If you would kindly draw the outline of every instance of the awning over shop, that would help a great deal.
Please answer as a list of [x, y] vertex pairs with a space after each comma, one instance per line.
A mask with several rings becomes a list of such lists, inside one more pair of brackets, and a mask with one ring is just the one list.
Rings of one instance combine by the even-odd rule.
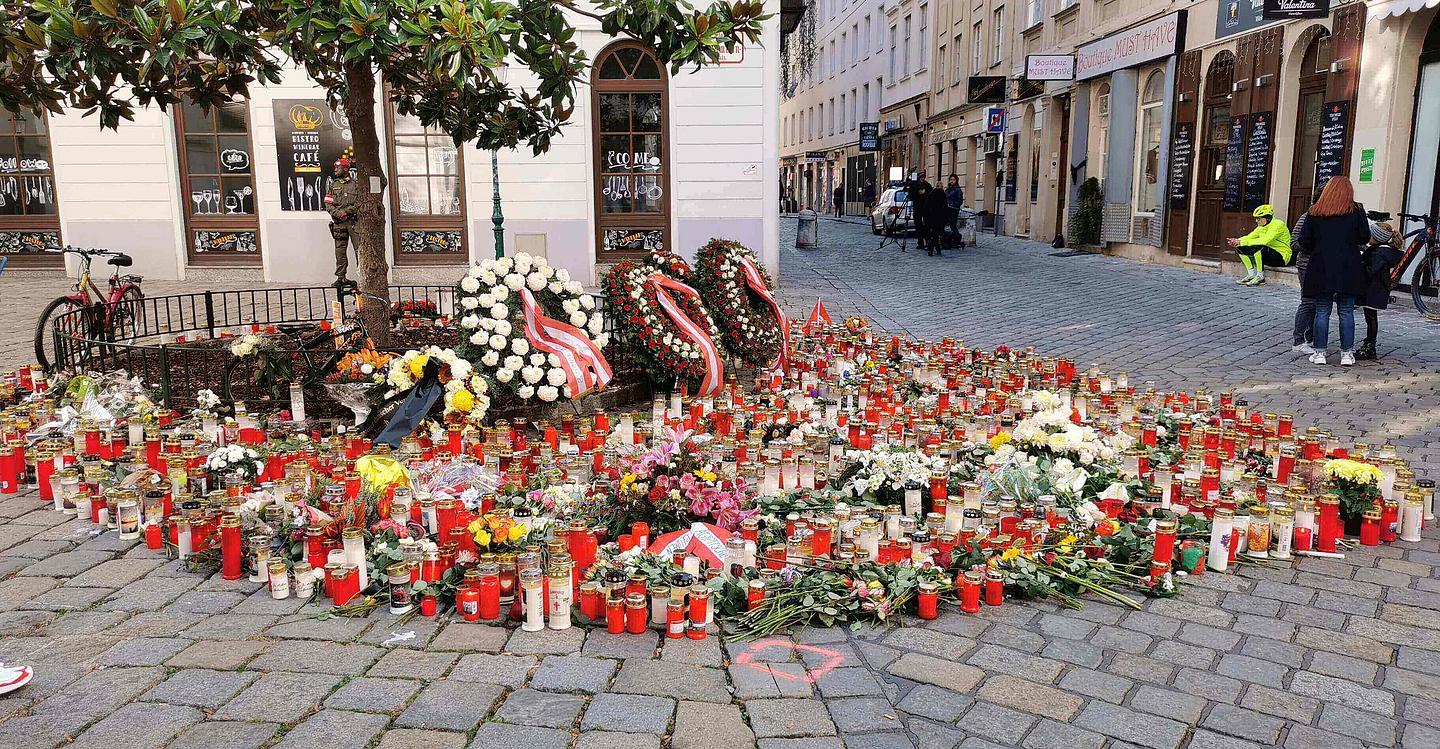
[[1383, 0], [1371, 6], [1370, 12], [1375, 20], [1382, 20], [1391, 16], [1398, 16], [1408, 13], [1440, 5], [1440, 0]]

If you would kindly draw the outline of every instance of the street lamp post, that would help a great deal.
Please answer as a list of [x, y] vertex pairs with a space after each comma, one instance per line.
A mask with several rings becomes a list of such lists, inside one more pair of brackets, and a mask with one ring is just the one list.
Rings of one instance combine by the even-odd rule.
[[[500, 189], [500, 182], [498, 174], [498, 149], [491, 151], [493, 209], [492, 214], [492, 221], [494, 225], [494, 253], [497, 260], [504, 256], [504, 234], [503, 227], [504, 219], [501, 202]], [[501, 85], [505, 84], [508, 76], [508, 66], [502, 62], [495, 70], [495, 77]]]

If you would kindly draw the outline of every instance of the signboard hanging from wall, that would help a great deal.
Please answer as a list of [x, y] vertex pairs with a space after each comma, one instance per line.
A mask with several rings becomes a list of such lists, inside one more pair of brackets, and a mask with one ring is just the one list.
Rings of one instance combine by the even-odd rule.
[[1111, 35], [1078, 48], [1076, 54], [1075, 80], [1085, 80], [1183, 52], [1187, 11], [1181, 10]]
[[1272, 23], [1278, 19], [1267, 19], [1264, 15], [1265, 0], [1219, 0], [1216, 24], [1216, 39], [1247, 32]]
[[1227, 142], [1225, 151], [1224, 186], [1222, 201], [1222, 209], [1229, 211], [1240, 211], [1243, 205], [1244, 163], [1244, 143], [1246, 115], [1231, 116]]
[[1073, 80], [1075, 76], [1075, 59], [1074, 55], [1058, 54], [1031, 54], [1026, 57], [1025, 79], [1033, 81], [1066, 81]]
[[974, 104], [988, 103], [1001, 104], [1005, 102], [1006, 80], [1005, 76], [969, 76], [967, 83], [967, 99], [969, 103]]
[[858, 149], [863, 152], [871, 152], [880, 150], [879, 122], [861, 122], [859, 125], [859, 144]]
[[1323, 186], [1331, 177], [1347, 172], [1344, 162], [1348, 139], [1349, 115], [1351, 102], [1346, 100], [1324, 104], [1318, 141], [1314, 183], [1317, 188]]
[[1244, 182], [1244, 201], [1243, 210], [1250, 211], [1267, 202], [1268, 194], [1268, 184], [1273, 133], [1274, 112], [1251, 113], [1249, 133], [1246, 143]]
[[333, 178], [333, 164], [339, 157], [351, 155], [353, 148], [350, 127], [346, 115], [332, 111], [324, 99], [278, 99], [271, 101], [274, 120], [281, 208], [285, 211], [324, 211], [324, 197]]
[[1330, 12], [1330, 0], [1263, 0], [1262, 16], [1266, 20], [1281, 20], [1295, 18], [1323, 18], [1328, 16]]

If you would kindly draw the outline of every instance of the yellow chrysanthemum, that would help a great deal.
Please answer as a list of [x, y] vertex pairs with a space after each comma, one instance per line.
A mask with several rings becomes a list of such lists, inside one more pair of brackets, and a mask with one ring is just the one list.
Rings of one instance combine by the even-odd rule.
[[510, 527], [509, 532], [509, 541], [513, 543], [517, 542], [524, 538], [528, 533], [528, 526], [522, 524]]
[[1001, 431], [989, 439], [989, 444], [992, 449], [997, 449], [1001, 446], [1012, 442], [1012, 435], [1008, 432]]
[[409, 362], [408, 367], [411, 377], [418, 378], [422, 376], [425, 368], [429, 361], [429, 354], [420, 354]]
[[488, 547], [490, 544], [492, 539], [490, 534], [486, 531], [482, 529], [474, 531], [475, 540], [477, 545], [483, 547]]
[[452, 407], [458, 411], [467, 413], [475, 406], [475, 397], [467, 390], [462, 389], [455, 392], [452, 398]]
[[1324, 471], [1327, 476], [1362, 485], [1371, 485], [1378, 484], [1383, 476], [1380, 469], [1370, 464], [1348, 459], [1335, 459], [1325, 462]]

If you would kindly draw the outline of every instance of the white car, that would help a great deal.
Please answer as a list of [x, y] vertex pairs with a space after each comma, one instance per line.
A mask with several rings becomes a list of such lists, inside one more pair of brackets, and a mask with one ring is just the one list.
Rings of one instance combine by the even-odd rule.
[[878, 235], [883, 233], [910, 234], [914, 230], [912, 205], [906, 189], [893, 187], [885, 190], [875, 204], [870, 217], [872, 233]]

